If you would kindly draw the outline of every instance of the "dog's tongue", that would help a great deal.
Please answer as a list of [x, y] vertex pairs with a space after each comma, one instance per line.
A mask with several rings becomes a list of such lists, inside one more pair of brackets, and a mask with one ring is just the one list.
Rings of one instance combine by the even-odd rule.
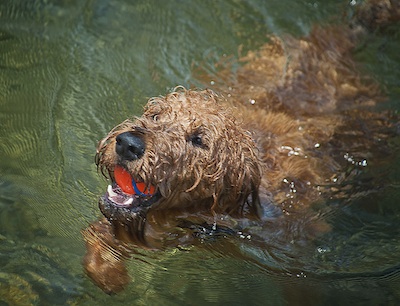
[[154, 186], [150, 186], [146, 190], [146, 184], [142, 182], [138, 182], [134, 181], [130, 174], [122, 167], [118, 166], [115, 166], [114, 170], [114, 174], [115, 180], [118, 185], [124, 193], [131, 195], [144, 195], [149, 196], [154, 194], [155, 190]]

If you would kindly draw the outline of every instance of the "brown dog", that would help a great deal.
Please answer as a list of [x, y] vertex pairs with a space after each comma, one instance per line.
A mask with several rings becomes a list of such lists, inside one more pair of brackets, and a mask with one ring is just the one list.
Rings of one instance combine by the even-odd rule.
[[[131, 246], [156, 249], [194, 243], [193, 225], [209, 225], [211, 231], [220, 228], [236, 228], [239, 219], [263, 220], [263, 209], [272, 203], [281, 210], [280, 219], [293, 212], [306, 211], [330, 189], [321, 186], [337, 183], [342, 179], [338, 156], [346, 152], [341, 150], [361, 147], [367, 152], [376, 142], [376, 132], [382, 140], [384, 125], [378, 116], [361, 109], [365, 106], [371, 106], [380, 98], [377, 86], [360, 79], [349, 56], [354, 40], [363, 29], [315, 28], [309, 37], [299, 40], [287, 37], [285, 44], [275, 37], [258, 52], [247, 54], [234, 82], [220, 73], [225, 86], [219, 86], [220, 96], [209, 90], [197, 91], [179, 88], [164, 97], [150, 98], [141, 117], [123, 122], [112, 130], [99, 144], [97, 152], [97, 163], [102, 172], [109, 175], [111, 182], [106, 193], [98, 203], [105, 218], [93, 224], [83, 232], [87, 245], [87, 252], [84, 262], [86, 272], [103, 290], [110, 293], [120, 291], [129, 280], [123, 258], [128, 257]], [[379, 1], [389, 5], [391, 19], [400, 17], [399, 7], [389, 1]], [[365, 166], [367, 157], [361, 156], [354, 163]], [[361, 119], [368, 127], [368, 131], [359, 129]]]

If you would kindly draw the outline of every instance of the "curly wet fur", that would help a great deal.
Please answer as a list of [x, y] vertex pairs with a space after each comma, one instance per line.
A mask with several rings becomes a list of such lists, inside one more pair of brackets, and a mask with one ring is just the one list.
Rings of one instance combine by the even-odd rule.
[[[259, 220], [262, 225], [263, 208], [273, 203], [282, 213], [281, 218], [303, 211], [307, 212], [312, 204], [320, 200], [333, 182], [339, 183], [343, 177], [338, 156], [343, 160], [343, 152], [348, 149], [369, 154], [375, 147], [383, 148], [382, 140], [390, 136], [390, 121], [366, 110], [382, 98], [379, 89], [373, 81], [360, 77], [349, 55], [357, 38], [368, 27], [363, 22], [373, 26], [384, 24], [384, 20], [395, 21], [400, 19], [399, 5], [389, 0], [370, 0], [355, 17], [356, 24], [351, 27], [315, 27], [308, 37], [300, 39], [271, 37], [270, 42], [256, 52], [250, 52], [242, 58], [243, 64], [233, 79], [230, 68], [220, 72], [219, 96], [210, 90], [187, 90], [180, 87], [164, 97], [156, 97], [149, 100], [141, 117], [125, 121], [113, 129], [98, 145], [97, 163], [102, 172], [112, 177], [115, 165], [123, 166], [135, 179], [156, 187], [157, 195], [152, 205], [141, 208], [140, 212], [118, 207], [100, 200], [99, 205], [106, 218], [94, 223], [83, 232], [88, 251], [83, 262], [86, 272], [104, 292], [113, 293], [122, 290], [130, 280], [123, 262], [133, 246], [155, 249], [193, 243], [195, 239], [190, 224], [205, 224], [234, 229], [240, 219]], [[116, 153], [116, 136], [128, 131], [145, 142], [144, 156], [128, 162]], [[327, 227], [321, 224], [311, 229], [323, 232]], [[357, 18], [363, 19], [361, 31]], [[361, 153], [358, 158], [368, 158]]]
[[[102, 142], [98, 149], [100, 158], [98, 163], [109, 170], [121, 162], [115, 152], [115, 137], [119, 134], [128, 131], [141, 136], [146, 144], [146, 150], [143, 157], [135, 162], [129, 163], [122, 161], [123, 165], [139, 180], [156, 186], [162, 197], [162, 201], [157, 205], [157, 209], [192, 206], [197, 202], [203, 206], [210, 206], [215, 213], [226, 213], [238, 216], [245, 210], [256, 214], [258, 202], [257, 195], [249, 201], [248, 196], [257, 189], [260, 183], [262, 171], [254, 141], [250, 132], [240, 127], [240, 123], [233, 115], [233, 109], [227, 109], [217, 101], [217, 95], [210, 91], [183, 91], [170, 93], [165, 97], [159, 97], [150, 99], [146, 106], [143, 116], [133, 121], [127, 120], [113, 130]], [[193, 144], [193, 139], [201, 139], [201, 144]]]

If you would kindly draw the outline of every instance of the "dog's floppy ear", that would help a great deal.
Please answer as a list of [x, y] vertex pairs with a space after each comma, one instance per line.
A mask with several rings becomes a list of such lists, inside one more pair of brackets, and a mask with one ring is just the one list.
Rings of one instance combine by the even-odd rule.
[[[249, 218], [253, 217], [257, 218], [261, 218], [261, 206], [259, 194], [260, 176], [258, 171], [253, 169], [249, 172], [240, 174], [234, 171], [230, 171], [228, 170], [224, 179], [226, 186], [232, 186], [229, 188], [225, 188], [217, 195], [216, 199], [217, 203], [214, 203], [213, 208], [215, 208], [234, 217], [245, 217]], [[249, 168], [243, 171], [251, 170]], [[243, 179], [239, 179], [242, 175]]]
[[235, 135], [227, 139], [231, 140], [227, 143], [221, 142], [219, 150], [220, 154], [219, 158], [222, 159], [225, 166], [223, 179], [221, 181], [221, 185], [217, 187], [217, 193], [214, 198], [214, 204], [212, 209], [217, 212], [219, 211], [237, 217], [260, 217], [261, 213], [261, 208], [259, 194], [259, 188], [261, 181], [262, 170], [261, 167], [261, 162], [258, 157], [256, 146], [252, 138], [247, 132], [243, 131], [243, 134], [238, 138], [238, 130], [236, 129]]
[[250, 159], [245, 158], [245, 167], [241, 170], [245, 173], [236, 173], [237, 178], [243, 177], [243, 179], [237, 181], [238, 185], [233, 188], [233, 192], [236, 196], [237, 202], [235, 206], [231, 212], [227, 211], [231, 214], [237, 214], [248, 217], [252, 216], [257, 218], [261, 217], [261, 207], [259, 193], [259, 188], [261, 180], [261, 173], [260, 166], [257, 159]]

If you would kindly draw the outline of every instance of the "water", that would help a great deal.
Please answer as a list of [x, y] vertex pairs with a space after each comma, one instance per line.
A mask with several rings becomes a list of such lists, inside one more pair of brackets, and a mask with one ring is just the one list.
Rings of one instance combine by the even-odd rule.
[[[107, 182], [96, 172], [94, 161], [95, 145], [112, 127], [126, 118], [128, 114], [139, 115], [147, 97], [163, 94], [176, 85], [201, 86], [203, 80], [194, 73], [198, 67], [211, 74], [215, 72], [215, 63], [224, 58], [255, 49], [265, 42], [267, 33], [305, 35], [313, 23], [322, 23], [349, 8], [334, 1], [307, 2], [295, 1], [165, 1], [13, 1], [0, 2], [0, 301], [0, 305], [97, 305], [106, 303], [137, 305], [195, 305], [218, 304], [246, 305], [315, 304], [397, 304], [400, 300], [400, 209], [398, 204], [400, 195], [400, 155], [396, 153], [383, 157], [375, 166], [368, 164], [356, 187], [325, 204], [336, 209], [326, 217], [335, 226], [332, 232], [306, 244], [290, 243], [273, 231], [261, 241], [246, 236], [205, 242], [199, 247], [161, 252], [138, 251], [129, 265], [130, 274], [134, 279], [126, 291], [116, 296], [106, 296], [85, 277], [81, 264], [85, 248], [79, 231], [100, 216], [96, 200], [104, 191]], [[393, 27], [386, 32], [372, 34], [355, 55], [363, 70], [376, 78], [386, 90], [390, 100], [381, 107], [397, 110], [400, 106], [400, 89], [399, 27]], [[393, 151], [398, 153], [399, 139], [392, 142]], [[375, 183], [373, 193], [367, 187], [372, 179]]]

